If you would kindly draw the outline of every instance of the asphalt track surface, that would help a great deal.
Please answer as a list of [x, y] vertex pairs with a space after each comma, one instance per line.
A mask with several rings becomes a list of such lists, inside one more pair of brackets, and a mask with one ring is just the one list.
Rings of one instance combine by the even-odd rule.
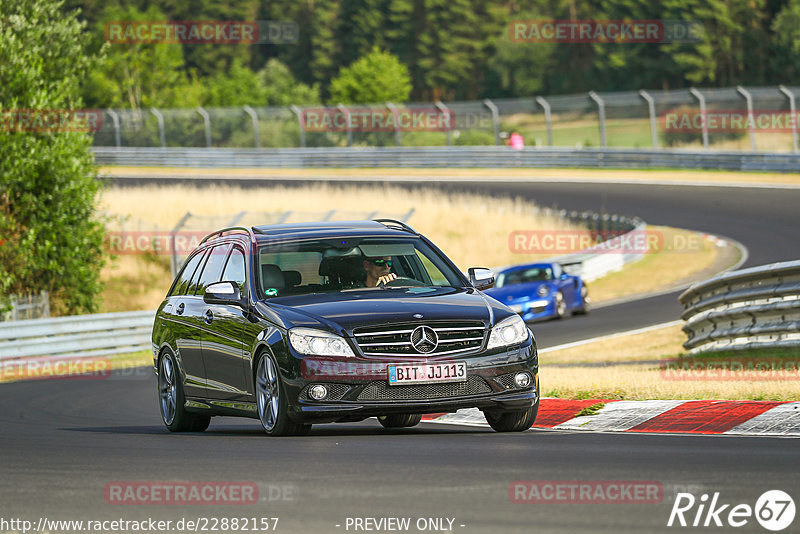
[[[146, 370], [135, 370], [98, 380], [50, 380], [0, 385], [0, 519], [147, 519], [195, 519], [199, 517], [280, 517], [277, 532], [357, 532], [346, 528], [347, 517], [412, 517], [410, 532], [418, 532], [416, 518], [453, 518], [453, 532], [584, 532], [729, 531], [733, 528], [666, 528], [675, 492], [688, 490], [697, 496], [719, 492], [719, 503], [753, 505], [764, 490], [781, 489], [800, 500], [799, 442], [784, 438], [583, 433], [536, 430], [520, 434], [498, 434], [486, 429], [425, 423], [406, 431], [386, 432], [373, 419], [360, 423], [316, 426], [308, 437], [268, 439], [255, 421], [219, 417], [204, 434], [175, 435], [165, 430], [158, 414], [154, 375]], [[516, 194], [569, 209], [597, 209], [640, 216], [650, 223], [686, 227], [735, 238], [750, 249], [748, 266], [800, 257], [799, 190], [537, 183], [528, 185], [491, 183], [491, 192]], [[103, 488], [117, 481], [248, 481], [260, 485], [260, 502], [243, 506], [108, 505]], [[665, 489], [659, 504], [511, 503], [508, 487], [517, 480], [592, 481], [656, 481]], [[600, 309], [588, 317], [538, 325], [535, 329], [541, 344], [548, 345], [675, 319], [680, 310], [673, 294]], [[738, 532], [766, 532], [752, 517]], [[471, 184], [457, 188], [486, 190], [489, 185]], [[799, 518], [786, 532], [798, 531]], [[694, 519], [696, 505], [686, 517]]]

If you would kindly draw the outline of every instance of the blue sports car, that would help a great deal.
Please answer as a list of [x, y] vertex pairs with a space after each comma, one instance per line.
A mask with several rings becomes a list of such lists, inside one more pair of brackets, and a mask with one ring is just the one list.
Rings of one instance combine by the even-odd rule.
[[560, 263], [535, 263], [510, 267], [497, 273], [495, 286], [483, 292], [515, 310], [526, 321], [555, 318], [563, 318], [571, 314], [585, 314], [590, 311], [591, 303], [587, 287], [580, 277], [568, 274]]

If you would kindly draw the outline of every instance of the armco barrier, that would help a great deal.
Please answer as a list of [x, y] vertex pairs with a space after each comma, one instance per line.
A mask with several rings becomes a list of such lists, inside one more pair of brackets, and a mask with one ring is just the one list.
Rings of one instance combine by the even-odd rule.
[[97, 165], [187, 167], [213, 168], [218, 167], [312, 168], [340, 167], [359, 168], [486, 168], [505, 167], [542, 168], [557, 167], [590, 168], [669, 168], [785, 172], [800, 172], [800, 155], [787, 153], [715, 152], [703, 150], [655, 150], [575, 148], [529, 148], [515, 150], [502, 146], [462, 146], [458, 147], [399, 147], [244, 149], [220, 148], [160, 148], [96, 147], [92, 148]]
[[689, 339], [683, 345], [693, 353], [699, 352], [769, 347], [800, 346], [800, 261], [790, 261], [729, 272], [692, 286], [678, 298], [685, 309], [681, 317], [687, 321], [683, 327]]
[[0, 323], [0, 362], [4, 361], [34, 357], [50, 357], [64, 359], [121, 354], [151, 349], [151, 333], [156, 311], [131, 312], [99, 314], [5, 322]]

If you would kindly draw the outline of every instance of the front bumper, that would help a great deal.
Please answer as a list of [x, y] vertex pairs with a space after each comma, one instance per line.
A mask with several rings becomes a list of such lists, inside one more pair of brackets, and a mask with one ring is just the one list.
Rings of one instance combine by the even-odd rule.
[[482, 396], [395, 402], [346, 402], [326, 404], [302, 402], [292, 414], [292, 418], [299, 422], [314, 423], [330, 422], [398, 413], [407, 414], [448, 413], [467, 408], [475, 408], [491, 411], [505, 411], [524, 410], [539, 402], [538, 381], [537, 387]]

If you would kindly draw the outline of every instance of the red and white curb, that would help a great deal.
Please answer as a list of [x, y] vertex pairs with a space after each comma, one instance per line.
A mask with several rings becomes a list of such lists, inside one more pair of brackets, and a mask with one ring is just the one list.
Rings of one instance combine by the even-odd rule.
[[[596, 399], [582, 400], [570, 400], [542, 398], [534, 428], [577, 431], [659, 433], [680, 433], [779, 436], [800, 436], [800, 402], [745, 401], [695, 400], [670, 400], [624, 401]], [[477, 409], [468, 409], [449, 414], [430, 414], [422, 417], [424, 421], [430, 422], [484, 427], [488, 426], [482, 413]], [[604, 402], [603, 407], [591, 415], [577, 416], [580, 410]]]

